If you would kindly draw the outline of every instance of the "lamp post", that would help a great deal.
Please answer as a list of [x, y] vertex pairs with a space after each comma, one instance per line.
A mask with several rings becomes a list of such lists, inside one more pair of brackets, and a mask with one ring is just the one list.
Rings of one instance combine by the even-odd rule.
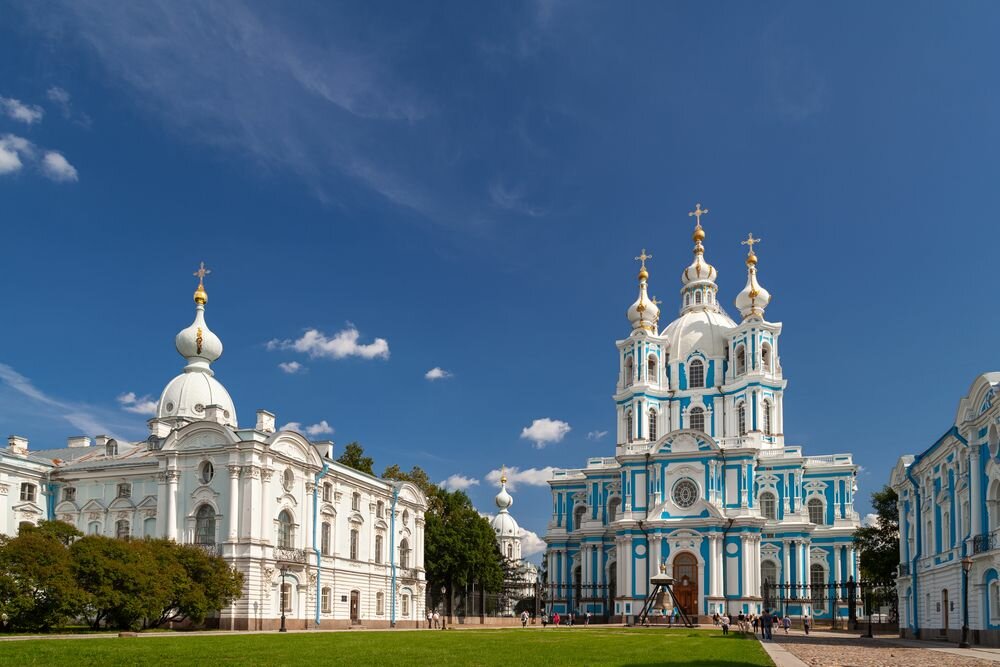
[[442, 595], [442, 601], [444, 608], [445, 614], [442, 614], [442, 620], [441, 629], [445, 629], [446, 625], [446, 615], [450, 606], [447, 603], [447, 587], [443, 584], [440, 590]]
[[[280, 569], [282, 585], [281, 586], [281, 591], [279, 596], [281, 608], [280, 627], [278, 632], [287, 632], [286, 623], [286, 616], [285, 612], [286, 608], [286, 600], [285, 596], [286, 592], [286, 576], [288, 571], [286, 566], [282, 566]], [[290, 600], [290, 590], [289, 592], [289, 602]]]
[[963, 575], [963, 622], [961, 640], [959, 644], [959, 648], [971, 648], [968, 639], [968, 634], [969, 630], [968, 623], [968, 584], [969, 576], [973, 563], [972, 558], [967, 555], [960, 561], [962, 567]]

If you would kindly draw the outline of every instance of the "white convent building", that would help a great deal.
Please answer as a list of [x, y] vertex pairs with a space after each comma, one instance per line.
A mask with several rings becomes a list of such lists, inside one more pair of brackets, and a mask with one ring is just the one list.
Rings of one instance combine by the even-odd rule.
[[312, 442], [296, 431], [276, 430], [274, 414], [259, 409], [253, 426], [239, 426], [235, 404], [210, 367], [224, 351], [220, 340], [206, 324], [203, 264], [195, 299], [195, 321], [176, 336], [174, 345], [187, 364], [162, 392], [147, 440], [129, 444], [105, 437], [70, 436], [66, 448], [31, 450], [27, 439], [11, 435], [8, 448], [0, 453], [0, 534], [15, 535], [20, 525], [58, 518], [85, 533], [125, 538], [164, 537], [220, 555], [245, 577], [242, 596], [217, 616], [222, 629], [269, 629], [277, 627], [283, 606], [291, 629], [362, 624], [368, 627], [414, 626], [423, 618], [425, 593], [424, 558], [424, 494], [412, 484], [378, 479], [335, 462], [332, 442]]
[[747, 238], [746, 283], [734, 301], [741, 319], [733, 321], [718, 301], [717, 269], [706, 261], [700, 204], [691, 215], [696, 217], [692, 263], [681, 272], [680, 315], [661, 330], [658, 302], [647, 295], [646, 251], [639, 255], [638, 298], [628, 309], [629, 335], [615, 344], [620, 370], [615, 389], [616, 445], [612, 456], [589, 457], [584, 468], [557, 471], [551, 481], [552, 513], [546, 536], [547, 611], [590, 613], [628, 621], [639, 614], [650, 591], [650, 578], [663, 564], [674, 579], [678, 604], [692, 617], [718, 613], [759, 612], [766, 605], [795, 616], [808, 613], [821, 620], [848, 613], [846, 603], [811, 593], [822, 585], [857, 580], [857, 561], [852, 536], [859, 523], [854, 506], [856, 468], [850, 454], [806, 456], [799, 445], [787, 445], [783, 431], [786, 381], [780, 359], [781, 324], [764, 319], [771, 296], [759, 283], [753, 237]]
[[506, 487], [507, 481], [505, 469], [503, 469], [500, 476], [501, 488], [495, 499], [495, 503], [498, 509], [498, 513], [491, 521], [499, 548], [502, 555], [509, 563], [516, 578], [516, 583], [523, 584], [523, 594], [529, 595], [534, 593], [534, 586], [538, 579], [538, 571], [536, 566], [522, 558], [522, 531], [517, 522], [509, 510], [513, 503], [513, 499]]

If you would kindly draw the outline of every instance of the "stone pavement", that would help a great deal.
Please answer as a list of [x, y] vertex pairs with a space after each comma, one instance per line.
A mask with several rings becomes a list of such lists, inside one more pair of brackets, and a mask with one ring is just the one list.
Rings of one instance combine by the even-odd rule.
[[1000, 662], [1000, 649], [982, 648], [959, 649], [953, 644], [904, 640], [894, 636], [883, 636], [872, 639], [862, 639], [856, 635], [826, 632], [813, 632], [808, 636], [798, 631], [793, 631], [787, 635], [775, 633], [775, 642], [761, 642], [778, 667], [942, 667], [988, 667]]

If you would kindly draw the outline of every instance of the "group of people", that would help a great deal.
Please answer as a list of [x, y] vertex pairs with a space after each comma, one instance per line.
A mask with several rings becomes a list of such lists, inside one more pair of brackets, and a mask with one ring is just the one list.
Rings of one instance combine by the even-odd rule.
[[[791, 626], [791, 620], [787, 613], [783, 616], [772, 610], [765, 610], [761, 615], [745, 614], [741, 611], [735, 618], [736, 627], [742, 634], [752, 628], [755, 635], [759, 633], [762, 640], [773, 640], [773, 631], [775, 627], [783, 628], [786, 636]], [[713, 618], [713, 624], [721, 627], [724, 635], [728, 634], [734, 620], [727, 614], [714, 613]], [[807, 613], [802, 618], [804, 632], [808, 635], [811, 627], [811, 619]]]
[[439, 612], [437, 611], [433, 611], [428, 610], [426, 615], [427, 625], [428, 629], [445, 629], [445, 624]]
[[[564, 625], [567, 626], [573, 626], [577, 617], [571, 612], [564, 617], [556, 611], [550, 616], [544, 613], [541, 617], [542, 626], [545, 627], [549, 624], [556, 626]], [[592, 612], [588, 611], [580, 614], [584, 625], [589, 625], [592, 617]]]

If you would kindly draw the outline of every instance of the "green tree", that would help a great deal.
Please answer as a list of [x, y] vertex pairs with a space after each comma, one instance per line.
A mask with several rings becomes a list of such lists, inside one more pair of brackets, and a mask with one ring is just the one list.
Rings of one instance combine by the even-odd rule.
[[134, 542], [93, 535], [89, 535], [75, 542], [70, 548], [74, 574], [79, 585], [88, 595], [83, 614], [95, 630], [103, 625], [124, 629], [140, 629], [147, 619], [158, 617], [170, 598], [171, 580], [183, 574], [183, 569], [163, 558], [154, 547], [149, 547], [143, 542]]
[[342, 464], [364, 473], [374, 476], [373, 468], [374, 464], [373, 458], [364, 455], [363, 447], [357, 442], [352, 442], [347, 444], [343, 452], [337, 461]]
[[25, 527], [17, 537], [0, 539], [0, 610], [6, 617], [7, 629], [20, 630], [45, 631], [64, 623], [79, 612], [85, 597], [74, 580], [69, 551], [59, 536], [81, 535], [74, 528], [59, 522], [43, 522], [41, 527]]
[[403, 470], [398, 465], [394, 464], [384, 469], [382, 476], [383, 479], [410, 482], [416, 486], [423, 492], [427, 499], [428, 503], [428, 508], [427, 512], [432, 513], [440, 510], [440, 498], [437, 492], [440, 488], [432, 482], [426, 472], [418, 466], [414, 466], [407, 472]]
[[196, 624], [201, 624], [209, 614], [229, 605], [242, 594], [243, 575], [234, 570], [220, 557], [208, 554], [196, 546], [180, 545], [164, 540], [147, 540], [144, 545], [162, 566], [168, 568], [173, 574], [158, 616], [146, 620], [145, 627], [158, 627], [167, 623], [188, 620]]
[[870, 525], [857, 529], [854, 535], [854, 542], [859, 552], [859, 567], [863, 578], [883, 582], [889, 582], [895, 577], [899, 558], [899, 519], [897, 503], [898, 499], [897, 492], [887, 485], [872, 493], [872, 502], [876, 517], [875, 521]]

